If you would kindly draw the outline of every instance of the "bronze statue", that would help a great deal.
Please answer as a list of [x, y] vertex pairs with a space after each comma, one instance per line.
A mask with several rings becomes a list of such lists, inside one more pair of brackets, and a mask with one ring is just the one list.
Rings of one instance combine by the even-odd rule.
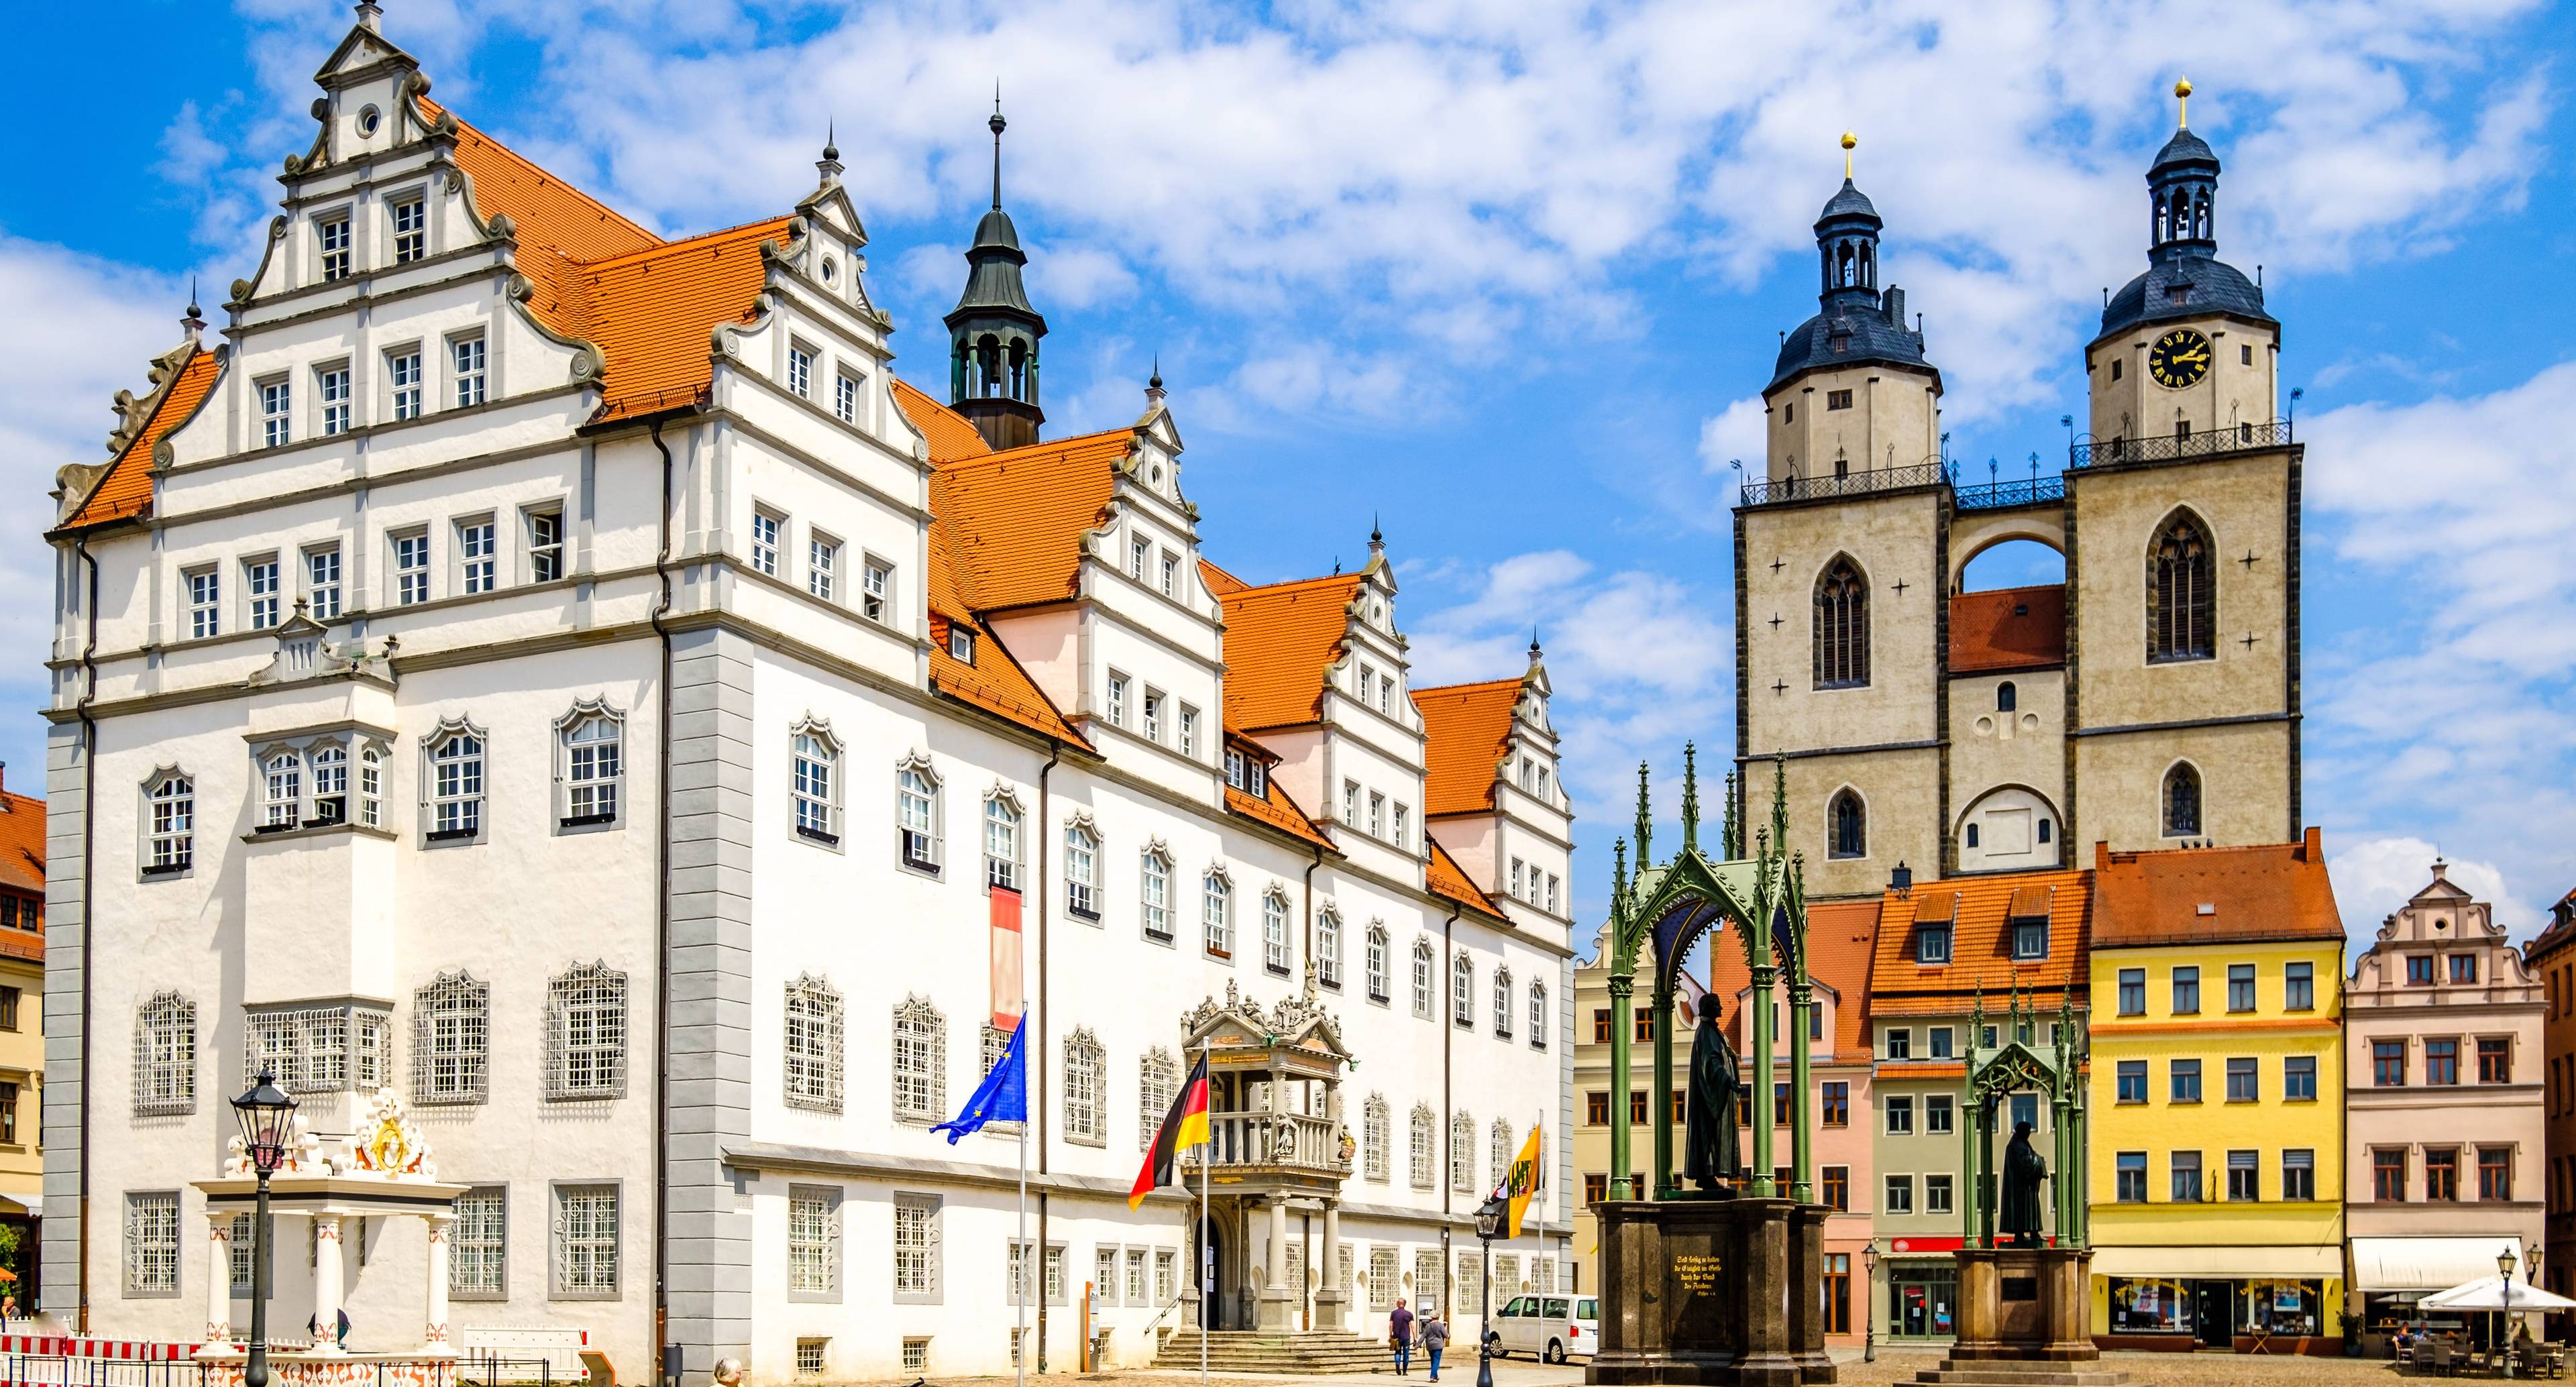
[[2041, 1185], [2048, 1175], [2046, 1164], [2031, 1144], [2032, 1123], [2018, 1122], [2006, 1149], [2002, 1165], [1999, 1229], [2015, 1246], [2036, 1247], [2041, 1239]]
[[1709, 998], [1702, 1008], [1690, 1053], [1684, 1175], [1704, 1192], [1724, 1185], [1731, 1191], [1743, 1173], [1738, 1139], [1737, 1098], [1743, 1088], [1737, 1055], [1719, 1025], [1715, 1000]]

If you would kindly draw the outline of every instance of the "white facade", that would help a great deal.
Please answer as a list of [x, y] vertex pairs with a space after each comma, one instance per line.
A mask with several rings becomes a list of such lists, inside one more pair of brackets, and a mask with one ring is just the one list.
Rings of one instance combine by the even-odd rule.
[[[175, 352], [127, 430], [150, 433], [148, 506], [100, 513], [119, 471], [65, 470], [53, 658], [44, 1309], [102, 1335], [190, 1342], [207, 1335], [206, 1211], [190, 1183], [215, 1172], [262, 1033], [320, 1133], [346, 1132], [376, 1080], [401, 1089], [449, 1180], [477, 1190], [459, 1218], [450, 1337], [552, 1324], [585, 1328], [630, 1379], [653, 1371], [658, 1310], [694, 1384], [725, 1356], [770, 1382], [814, 1366], [835, 1378], [1007, 1372], [1017, 1138], [931, 1134], [978, 1083], [995, 996], [989, 805], [1017, 815], [1001, 876], [1022, 883], [1031, 1070], [1030, 1231], [1051, 1253], [1043, 1352], [1056, 1370], [1076, 1363], [1080, 1286], [1115, 1266], [1096, 1302], [1111, 1364], [1143, 1362], [1186, 1276], [1189, 1205], [1169, 1191], [1130, 1214], [1125, 1196], [1161, 1107], [1146, 1066], [1180, 1048], [1183, 1012], [1231, 987], [1270, 1003], [1306, 987], [1320, 922], [1339, 922], [1340, 958], [1313, 982], [1359, 1068], [1341, 1080], [1345, 1103], [1391, 1112], [1381, 1179], [1362, 1112], [1341, 1114], [1360, 1150], [1339, 1197], [1340, 1237], [1359, 1276], [1393, 1263], [1399, 1281], [1352, 1295], [1347, 1327], [1381, 1333], [1386, 1298], [1469, 1250], [1496, 1143], [1544, 1122], [1553, 1181], [1524, 1257], [1566, 1263], [1565, 1073], [1571, 1059], [1569, 935], [1558, 908], [1508, 899], [1493, 850], [1471, 860], [1482, 909], [1430, 882], [1420, 719], [1322, 696], [1312, 725], [1254, 736], [1332, 847], [1226, 806], [1225, 624], [1201, 576], [1170, 415], [1150, 409], [1067, 600], [985, 618], [978, 661], [1017, 657], [1069, 730], [991, 713], [934, 681], [931, 450], [889, 390], [890, 322], [865, 297], [862, 231], [831, 165], [796, 217], [752, 241], [718, 232], [657, 263], [757, 256], [746, 301], [677, 332], [712, 359], [697, 387], [640, 398], [633, 334], [572, 338], [540, 312], [565, 281], [539, 217], [497, 219], [511, 195], [363, 16], [323, 74], [323, 134], [293, 172], [271, 249], [206, 360]], [[354, 1350], [414, 1341], [426, 1247], [410, 1219], [348, 1238], [341, 1253]], [[1473, 834], [1569, 873], [1565, 800], [1514, 790]], [[1205, 717], [1190, 743], [1107, 724], [1112, 670]], [[1129, 579], [1117, 545], [1128, 522], [1189, 553], [1173, 599]], [[1401, 677], [1391, 572], [1375, 564], [1364, 588], [1380, 615], [1344, 644]], [[1409, 804], [1406, 833], [1338, 821], [1345, 776]], [[1171, 939], [1148, 935], [1141, 902], [1148, 853], [1170, 871]], [[1079, 914], [1064, 858], [1075, 824], [1092, 839], [1097, 893]], [[276, 1305], [309, 1304], [313, 1262], [289, 1246], [276, 1255]], [[904, 837], [899, 778], [933, 784], [929, 846]], [[1249, 1290], [1267, 1247], [1223, 1248], [1222, 1295]], [[1227, 957], [1205, 938], [1209, 880], [1230, 891]], [[1433, 1112], [1429, 1187], [1415, 1181], [1409, 1114]], [[595, 313], [686, 297], [591, 288]], [[1366, 951], [1376, 930], [1387, 945], [1387, 995], [1371, 996]], [[200, 409], [175, 417], [189, 370], [213, 373]], [[1319, 1210], [1291, 1208], [1291, 1238], [1322, 1237]], [[1430, 1004], [1414, 1005], [1415, 952], [1429, 952]], [[574, 245], [599, 285], [628, 271]], [[1497, 970], [1513, 979], [1508, 1028], [1495, 1016]], [[1314, 1243], [1306, 1303], [1334, 1273]], [[397, 263], [397, 216], [427, 244]]]

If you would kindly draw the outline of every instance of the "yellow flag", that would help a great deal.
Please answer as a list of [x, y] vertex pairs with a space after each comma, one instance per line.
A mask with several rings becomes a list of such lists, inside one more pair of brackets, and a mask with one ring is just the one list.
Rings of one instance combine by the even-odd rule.
[[1542, 1126], [1534, 1125], [1522, 1149], [1512, 1165], [1506, 1187], [1508, 1202], [1508, 1226], [1505, 1236], [1512, 1239], [1520, 1236], [1526, 1208], [1537, 1191], [1541, 1180], [1541, 1148]]

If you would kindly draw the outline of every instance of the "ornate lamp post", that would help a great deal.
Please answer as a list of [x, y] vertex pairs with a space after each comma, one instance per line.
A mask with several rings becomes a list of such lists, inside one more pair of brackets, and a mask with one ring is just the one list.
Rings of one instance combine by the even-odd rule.
[[268, 1387], [266, 1312], [270, 1292], [269, 1239], [269, 1180], [284, 1158], [290, 1121], [298, 1104], [274, 1085], [274, 1075], [264, 1069], [250, 1090], [232, 1101], [247, 1155], [256, 1173], [257, 1187], [254, 1227], [252, 1317], [244, 1376], [245, 1387]]
[[2504, 1377], [2512, 1377], [2511, 1341], [2513, 1324], [2511, 1308], [2511, 1298], [2514, 1271], [2517, 1261], [2517, 1245], [2509, 1242], [2499, 1252], [2495, 1260], [2501, 1278], [2501, 1297], [2506, 1308], [2500, 1321], [2497, 1344], [2494, 1349], [2496, 1360], [2504, 1363]]
[[1498, 1193], [1479, 1206], [1473, 1215], [1482, 1247], [1483, 1265], [1479, 1279], [1482, 1284], [1483, 1302], [1479, 1319], [1479, 1369], [1476, 1387], [1494, 1387], [1490, 1364], [1492, 1344], [1496, 1336], [1491, 1326], [1491, 1242], [1501, 1231], [1508, 1212], [1506, 1200]]
[[1864, 1282], [1865, 1301], [1864, 1310], [1865, 1337], [1864, 1362], [1875, 1362], [1875, 1330], [1874, 1285], [1875, 1271], [1879, 1261], [1879, 1254], [1874, 1238], [1865, 1245], [1863, 1256], [1865, 1273]]

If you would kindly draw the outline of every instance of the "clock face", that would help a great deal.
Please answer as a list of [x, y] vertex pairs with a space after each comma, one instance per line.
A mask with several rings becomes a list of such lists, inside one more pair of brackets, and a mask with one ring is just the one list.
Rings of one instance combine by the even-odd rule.
[[2198, 383], [2206, 376], [2213, 359], [2212, 345], [2204, 334], [2192, 328], [2178, 328], [2167, 332], [2157, 339], [2151, 350], [2148, 364], [2153, 379], [2161, 386], [2179, 389]]

